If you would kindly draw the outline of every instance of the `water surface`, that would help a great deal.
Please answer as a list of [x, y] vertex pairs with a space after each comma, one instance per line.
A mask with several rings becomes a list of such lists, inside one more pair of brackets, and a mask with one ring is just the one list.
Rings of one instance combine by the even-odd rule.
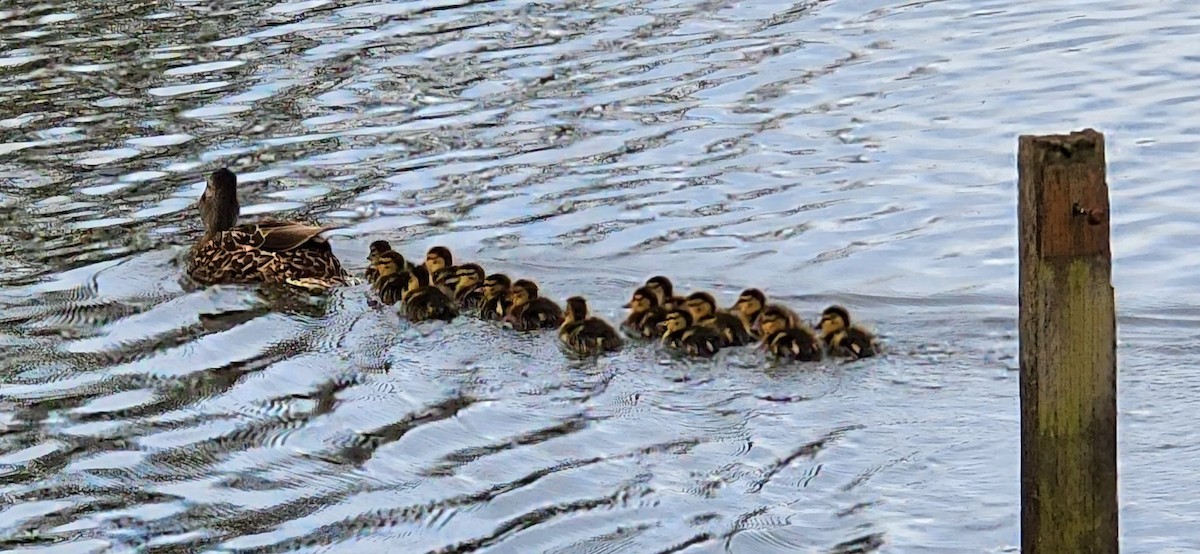
[[[1200, 7], [1185, 2], [1081, 1], [629, 2], [108, 2], [70, 0], [0, 9], [0, 537], [7, 548], [52, 552], [831, 552], [1015, 552], [1019, 537], [1014, 150], [1017, 135], [1096, 127], [1107, 134], [1120, 331], [1122, 545], [1127, 552], [1183, 552], [1200, 548], [1196, 500], [1200, 449], [1183, 422], [1198, 391], [1188, 370], [1196, 361], [1198, 226], [1196, 90]], [[388, 239], [413, 256], [438, 243], [492, 270], [534, 278], [554, 297], [586, 293], [596, 311], [615, 321], [630, 290], [651, 274], [668, 273], [683, 290], [712, 289], [724, 303], [752, 285], [812, 316], [828, 303], [844, 303], [885, 336], [891, 354], [864, 362], [779, 365], [748, 351], [724, 353], [713, 362], [685, 362], [643, 346], [591, 363], [564, 358], [550, 335], [516, 336], [475, 320], [412, 326], [371, 303], [362, 285], [311, 303], [245, 287], [195, 288], [180, 278], [179, 257], [200, 231], [194, 208], [206, 172], [225, 165], [240, 173], [244, 214], [312, 218], [345, 226], [333, 248], [357, 272], [371, 240]]]

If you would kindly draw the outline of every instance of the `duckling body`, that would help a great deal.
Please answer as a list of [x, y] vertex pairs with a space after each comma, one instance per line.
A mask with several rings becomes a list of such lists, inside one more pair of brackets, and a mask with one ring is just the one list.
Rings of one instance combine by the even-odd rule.
[[856, 325], [852, 325], [849, 313], [844, 307], [834, 305], [823, 311], [820, 322], [823, 340], [827, 346], [831, 356], [844, 357], [854, 359], [866, 358], [877, 355], [880, 349], [877, 339], [872, 333]]
[[559, 328], [559, 340], [568, 350], [584, 356], [591, 356], [619, 350], [622, 346], [623, 342], [613, 327], [607, 322], [599, 318], [589, 316], [586, 301], [583, 297], [570, 297], [566, 302], [567, 306], [562, 324]]
[[479, 315], [481, 319], [497, 321], [503, 320], [507, 313], [509, 306], [507, 299], [511, 281], [507, 275], [498, 273], [487, 276], [480, 288], [482, 299]]
[[821, 343], [814, 334], [801, 328], [788, 328], [766, 335], [762, 339], [768, 351], [776, 357], [793, 359], [799, 361], [820, 361], [822, 357]]
[[371, 283], [373, 290], [380, 301], [390, 306], [402, 301], [408, 288], [409, 282], [409, 272], [403, 268], [404, 259], [399, 253], [392, 251], [385, 251], [374, 256], [374, 262], [372, 268], [376, 276], [375, 281]]
[[483, 287], [485, 279], [485, 274], [483, 268], [477, 264], [470, 263], [457, 266], [454, 285], [455, 287], [453, 296], [460, 309], [471, 310], [479, 309], [483, 302]]
[[458, 311], [453, 299], [438, 288], [430, 284], [428, 270], [423, 266], [415, 266], [410, 273], [408, 290], [404, 300], [405, 314], [409, 321], [416, 322], [435, 319], [449, 321], [457, 317]]
[[712, 357], [721, 349], [722, 337], [712, 328], [699, 326], [694, 324], [690, 314], [687, 310], [676, 309], [668, 311], [663, 323], [665, 330], [662, 337], [662, 344], [668, 348], [682, 351], [689, 355], [704, 357]]
[[453, 297], [455, 287], [457, 280], [457, 266], [447, 266], [431, 272], [431, 285], [439, 289], [447, 296]]
[[754, 341], [742, 320], [734, 315], [717, 309], [716, 302], [711, 294], [704, 292], [697, 292], [688, 296], [685, 301], [685, 307], [691, 314], [697, 325], [713, 329], [721, 338], [723, 347], [743, 346]]
[[759, 328], [759, 318], [766, 304], [766, 296], [761, 290], [754, 288], [750, 288], [742, 291], [732, 308], [731, 312], [738, 316], [742, 321], [744, 326], [755, 339], [761, 338], [761, 334]]
[[549, 299], [539, 296], [539, 290], [536, 284], [526, 279], [520, 279], [512, 284], [509, 294], [510, 305], [505, 316], [505, 321], [511, 324], [514, 329], [521, 331], [537, 329], [549, 329], [558, 328], [563, 322], [563, 311], [556, 303]]
[[293, 221], [266, 220], [255, 223], [236, 225], [240, 210], [236, 188], [236, 175], [227, 169], [219, 169], [209, 176], [207, 186], [199, 201], [199, 210], [206, 229], [205, 235], [190, 249], [186, 271], [191, 279], [203, 285], [226, 283], [267, 283], [286, 284], [321, 293], [332, 287], [349, 284], [350, 277], [334, 254], [328, 242], [321, 234], [331, 228], [310, 225]]
[[379, 257], [382, 253], [392, 251], [391, 244], [383, 240], [376, 240], [369, 245], [368, 264], [364, 272], [364, 279], [369, 283], [374, 284], [379, 275], [376, 266]]
[[777, 357], [803, 361], [818, 361], [823, 357], [821, 342], [811, 328], [804, 324], [795, 322], [789, 309], [779, 305], [768, 305], [761, 311], [760, 320], [762, 334], [761, 347]]
[[622, 328], [625, 333], [632, 336], [645, 339], [656, 337], [660, 334], [658, 327], [665, 320], [667, 311], [658, 304], [658, 297], [647, 287], [641, 287], [634, 291], [630, 302], [625, 306], [630, 309], [630, 313], [622, 324]]

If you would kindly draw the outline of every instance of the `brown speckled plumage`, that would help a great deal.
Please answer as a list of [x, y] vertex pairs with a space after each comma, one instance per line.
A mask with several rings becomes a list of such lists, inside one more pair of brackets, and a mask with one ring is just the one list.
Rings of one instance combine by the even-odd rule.
[[316, 291], [347, 284], [349, 277], [325, 239], [319, 235], [329, 229], [297, 222], [269, 220], [235, 226], [239, 211], [236, 188], [236, 177], [228, 169], [219, 169], [209, 177], [208, 185], [200, 200], [200, 212], [206, 226], [206, 234], [191, 250], [186, 270], [192, 279], [202, 284], [235, 283], [264, 283], [287, 284]]

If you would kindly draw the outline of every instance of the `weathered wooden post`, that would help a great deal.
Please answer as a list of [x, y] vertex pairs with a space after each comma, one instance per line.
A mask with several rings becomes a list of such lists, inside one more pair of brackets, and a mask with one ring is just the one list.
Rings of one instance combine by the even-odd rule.
[[1104, 135], [1088, 128], [1068, 135], [1020, 136], [1018, 157], [1019, 249], [1021, 456], [1021, 541], [1023, 554], [1114, 554], [1119, 551], [1117, 472], [1116, 334], [1114, 295], [1111, 283], [1110, 231]]

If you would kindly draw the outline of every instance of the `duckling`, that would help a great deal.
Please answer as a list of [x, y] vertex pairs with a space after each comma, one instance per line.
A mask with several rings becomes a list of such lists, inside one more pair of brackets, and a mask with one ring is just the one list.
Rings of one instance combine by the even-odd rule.
[[665, 318], [667, 311], [659, 305], [658, 297], [649, 287], [643, 286], [635, 290], [630, 301], [624, 307], [631, 310], [622, 327], [627, 333], [640, 338], [650, 338], [659, 335], [658, 326]]
[[408, 286], [409, 279], [408, 272], [403, 268], [404, 260], [402, 255], [394, 251], [387, 251], [376, 255], [374, 268], [377, 276], [371, 287], [382, 302], [390, 306], [402, 300]]
[[758, 320], [766, 304], [766, 296], [762, 291], [756, 288], [750, 288], [742, 291], [732, 307], [731, 312], [738, 316], [742, 321], [745, 326], [756, 339], [759, 334], [758, 330], [759, 324]]
[[449, 249], [443, 246], [434, 246], [428, 250], [424, 264], [431, 276], [441, 269], [453, 265], [453, 257]]
[[534, 282], [524, 279], [520, 279], [512, 283], [508, 297], [510, 304], [504, 319], [511, 324], [515, 330], [525, 330], [553, 328], [559, 327], [563, 321], [563, 313], [561, 308], [550, 299], [539, 296], [539, 288]]
[[762, 338], [760, 347], [778, 357], [789, 358], [800, 361], [819, 361], [822, 357], [821, 343], [811, 328], [802, 323], [798, 325], [794, 323], [789, 310], [779, 305], [769, 305], [762, 309], [759, 318]]
[[[758, 319], [767, 305], [767, 298], [761, 290], [756, 288], [748, 288], [741, 292], [737, 300], [730, 311], [741, 319], [752, 337], [757, 339], [762, 336]], [[805, 325], [802, 319], [792, 310], [781, 304], [774, 304], [775, 307], [784, 311], [789, 319], [791, 326], [796, 327], [801, 327]]]
[[825, 309], [822, 313], [820, 321], [821, 337], [828, 347], [831, 355], [856, 359], [874, 356], [879, 352], [879, 345], [873, 334], [860, 326], [852, 325], [849, 313], [843, 306], [834, 305]]
[[373, 284], [378, 277], [378, 272], [375, 266], [379, 255], [385, 252], [392, 251], [390, 244], [384, 240], [376, 240], [369, 245], [368, 260], [368, 265], [364, 272], [364, 277], [367, 282]]
[[658, 298], [658, 304], [667, 310], [683, 308], [685, 299], [674, 295], [673, 284], [667, 277], [660, 275], [651, 277], [647, 280], [644, 286], [648, 287]]
[[717, 309], [716, 302], [711, 294], [704, 292], [698, 292], [690, 294], [685, 301], [685, 307], [691, 314], [697, 325], [713, 328], [721, 336], [723, 341], [722, 346], [741, 346], [751, 343], [753, 339], [741, 319], [734, 315]]
[[191, 279], [202, 285], [225, 283], [266, 283], [285, 284], [319, 293], [327, 292], [329, 288], [349, 284], [353, 278], [344, 270], [323, 234], [333, 227], [320, 227], [294, 221], [267, 220], [237, 225], [240, 209], [237, 193], [237, 177], [231, 170], [222, 167], [208, 176], [206, 188], [198, 202], [198, 210], [205, 227], [205, 233], [189, 252], [186, 271]]
[[562, 324], [559, 328], [559, 338], [561, 343], [570, 350], [580, 355], [589, 356], [618, 350], [623, 346], [623, 342], [611, 325], [602, 319], [595, 317], [589, 317], [587, 304], [585, 298], [578, 296], [574, 296], [566, 299], [566, 308]]
[[486, 277], [481, 288], [482, 302], [480, 308], [480, 318], [487, 320], [502, 320], [508, 312], [509, 304], [507, 299], [511, 284], [510, 278], [504, 274], [497, 273]]
[[431, 285], [439, 289], [448, 296], [453, 297], [455, 288], [457, 281], [457, 266], [447, 266], [430, 272], [431, 278]]
[[456, 266], [455, 287], [452, 295], [461, 309], [478, 309], [483, 302], [483, 294], [482, 290], [485, 279], [485, 272], [480, 265], [473, 263]]
[[695, 325], [691, 313], [684, 309], [675, 309], [667, 312], [665, 319], [659, 325], [663, 332], [661, 342], [666, 347], [683, 351], [690, 355], [706, 357], [714, 356], [721, 348], [722, 340], [719, 334], [714, 330], [708, 327]]
[[434, 319], [449, 321], [458, 315], [457, 309], [451, 297], [447, 295], [438, 288], [431, 285], [429, 273], [425, 266], [415, 266], [409, 274], [409, 280], [407, 293], [404, 297], [405, 313], [410, 322], [416, 322]]

